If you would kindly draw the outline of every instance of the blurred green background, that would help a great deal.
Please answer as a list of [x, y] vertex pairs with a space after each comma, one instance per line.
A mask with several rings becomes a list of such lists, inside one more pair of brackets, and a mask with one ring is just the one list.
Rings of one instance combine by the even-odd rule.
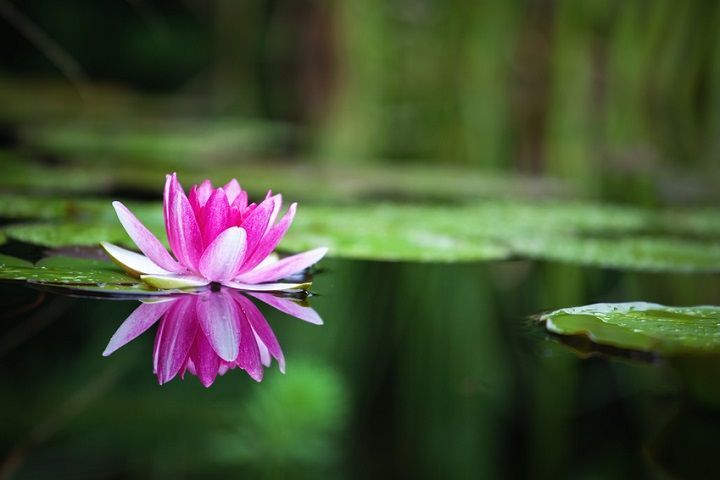
[[[220, 181], [234, 175], [257, 197], [270, 187], [309, 205], [385, 202], [440, 205], [451, 219], [456, 205], [473, 200], [592, 200], [658, 209], [679, 206], [718, 208], [720, 197], [720, 3], [708, 1], [600, 0], [350, 0], [0, 1], [0, 193], [158, 200], [164, 172], [178, 170], [186, 185], [208, 176]], [[127, 302], [102, 302], [50, 296], [3, 284], [0, 293], [5, 318], [0, 335], [0, 474], [7, 478], [368, 478], [707, 478], [719, 473], [713, 447], [720, 424], [720, 388], [716, 358], [695, 357], [666, 362], [583, 358], [544, 334], [528, 317], [544, 310], [601, 301], [647, 300], [676, 305], [717, 303], [718, 274], [645, 273], [516, 259], [451, 265], [329, 259], [316, 278], [314, 304], [327, 323], [319, 329], [266, 310], [289, 360], [287, 376], [271, 369], [262, 385], [232, 371], [208, 391], [192, 378], [158, 387], [151, 373], [151, 334], [107, 359], [99, 357], [110, 335], [135, 305]], [[717, 210], [708, 210], [695, 235], [717, 244]], [[48, 252], [13, 241], [2, 247], [33, 256]], [[83, 217], [70, 205], [61, 213]]]
[[[566, 180], [581, 194], [632, 202], [706, 202], [717, 198], [714, 186], [720, 167], [720, 5], [704, 1], [523, 1], [357, 0], [233, 1], [76, 1], [69, 4], [38, 0], [17, 4], [4, 0], [0, 4], [5, 26], [0, 33], [3, 77], [12, 84], [2, 85], [5, 117], [31, 117], [32, 110], [56, 111], [64, 122], [85, 118], [86, 123], [120, 121], [128, 114], [154, 117], [153, 100], [162, 97], [167, 117], [213, 123], [235, 118], [289, 126], [292, 134], [258, 153], [291, 156], [294, 162], [341, 164], [432, 164], [467, 167], [474, 170], [548, 176]], [[52, 87], [31, 84], [28, 78], [52, 78]], [[139, 106], [127, 99], [128, 90], [143, 96]]]

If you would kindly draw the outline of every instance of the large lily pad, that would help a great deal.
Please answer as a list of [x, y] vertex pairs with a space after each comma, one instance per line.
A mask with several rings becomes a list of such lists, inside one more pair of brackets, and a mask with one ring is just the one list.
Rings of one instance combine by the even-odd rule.
[[62, 223], [58, 224], [52, 223], [38, 223], [34, 224], [23, 224], [8, 226], [4, 232], [12, 239], [28, 243], [49, 247], [82, 246], [98, 246], [100, 241], [106, 241], [129, 245], [129, 239], [122, 229], [110, 224], [92, 223]]
[[683, 353], [720, 353], [720, 306], [673, 307], [644, 302], [614, 303], [606, 303], [561, 309], [540, 316], [548, 330], [559, 335], [581, 335], [598, 344], [623, 349], [657, 352], [666, 355], [675, 355]]
[[[334, 257], [388, 260], [440, 261], [463, 261], [501, 259], [510, 256], [510, 250], [493, 239], [480, 236], [473, 236], [471, 231], [464, 234], [449, 233], [431, 225], [413, 224], [395, 224], [380, 214], [354, 221], [355, 216], [326, 218], [320, 223], [314, 223], [309, 219], [316, 218], [311, 207], [307, 207], [309, 220], [294, 227], [280, 246], [282, 250], [295, 251], [323, 246], [329, 246]], [[64, 222], [60, 223], [39, 223], [11, 225], [5, 228], [5, 233], [14, 240], [55, 248], [73, 245], [84, 246], [98, 245], [103, 240], [130, 247], [134, 246], [118, 222], [104, 223]], [[150, 222], [145, 224], [165, 241], [162, 225]]]
[[148, 287], [137, 279], [128, 275], [111, 263], [103, 261], [60, 256], [46, 258], [35, 264], [12, 256], [0, 255], [0, 280], [23, 281], [41, 286], [52, 288], [69, 288], [76, 291], [83, 291], [101, 294], [117, 294], [138, 296], [151, 295], [156, 296], [173, 292], [159, 292]]
[[[284, 250], [297, 251], [322, 245], [330, 247], [332, 255], [349, 258], [428, 261], [469, 261], [507, 258], [513, 254], [514, 242], [539, 235], [603, 231], [610, 232], [640, 230], [646, 220], [635, 211], [610, 208], [600, 209], [577, 205], [558, 205], [539, 206], [506, 202], [487, 202], [479, 205], [448, 207], [434, 207], [387, 204], [338, 207], [302, 205], [292, 228], [281, 246]], [[105, 209], [97, 208], [94, 199], [72, 205], [65, 200], [54, 207], [55, 202], [30, 201], [26, 209], [16, 202], [11, 210], [29, 214], [37, 203], [39, 215], [44, 211], [52, 212], [62, 219], [64, 212], [93, 212], [97, 219], [87, 222], [78, 221], [11, 225], [5, 228], [6, 235], [16, 240], [51, 247], [74, 245], [96, 245], [102, 240], [133, 246], [116, 220], [108, 202]], [[159, 205], [137, 204], [130, 207], [160, 239], [164, 238], [162, 216]], [[0, 216], [4, 210], [0, 196]]]
[[656, 271], [691, 272], [720, 272], [720, 244], [710, 241], [688, 240], [658, 237], [632, 236], [611, 239], [550, 234], [551, 235], [520, 238], [513, 240], [513, 248], [517, 253], [531, 258], [544, 259], [568, 263], [611, 268]]
[[687, 239], [659, 233], [642, 235], [671, 225], [660, 222], [657, 217], [641, 210], [583, 204], [533, 204], [502, 202], [487, 202], [482, 204], [450, 208], [389, 205], [337, 208], [308, 206], [301, 209], [291, 230], [282, 246], [291, 250], [301, 250], [317, 245], [328, 245], [334, 255], [364, 258], [446, 261], [497, 259], [513, 256], [564, 261], [582, 265], [654, 271], [720, 271], [720, 245], [713, 240]]
[[[322, 246], [330, 246], [332, 256], [367, 259], [418, 261], [475, 261], [520, 257], [552, 260], [592, 266], [655, 271], [704, 272], [720, 271], [720, 246], [715, 239], [712, 218], [705, 212], [694, 222], [676, 222], [678, 215], [660, 214], [639, 209], [579, 203], [534, 203], [494, 201], [459, 206], [422, 206], [398, 204], [379, 204], [328, 207], [302, 204], [294, 224], [280, 247], [287, 251], [297, 251]], [[133, 247], [117, 220], [108, 200], [42, 200], [0, 196], [0, 217], [20, 218], [33, 216], [53, 222], [17, 223], [6, 226], [3, 231], [11, 239], [48, 247], [93, 246], [104, 240]], [[141, 220], [163, 240], [165, 236], [161, 209], [159, 203], [138, 203], [130, 205]]]

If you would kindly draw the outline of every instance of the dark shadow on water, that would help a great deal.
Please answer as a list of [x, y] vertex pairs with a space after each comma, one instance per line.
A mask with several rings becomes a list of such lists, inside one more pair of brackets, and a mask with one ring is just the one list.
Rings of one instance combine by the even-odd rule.
[[[638, 298], [678, 305], [714, 303], [719, 281], [705, 276], [627, 273], [546, 263], [514, 262], [456, 265], [340, 261], [328, 259], [312, 287], [319, 294], [309, 299], [223, 290], [140, 302], [72, 298], [2, 284], [0, 294], [6, 312], [0, 330], [0, 340], [18, 338], [0, 358], [0, 408], [6, 415], [0, 438], [0, 463], [13, 462], [17, 478], [50, 478], [62, 471], [67, 478], [264, 478], [368, 477], [389, 478], [565, 478], [589, 475], [605, 478], [649, 478], [662, 471], [687, 472], [686, 466], [709, 461], [709, 448], [675, 450], [665, 426], [679, 408], [702, 411], [702, 418], [720, 413], [720, 379], [715, 362], [616, 361], [613, 355], [578, 356], [527, 319], [530, 315], [564, 306]], [[694, 429], [693, 444], [713, 445], [712, 429]], [[320, 330], [292, 317], [317, 323], [315, 308], [326, 322]], [[106, 358], [100, 357], [111, 337], [109, 352], [123, 346]], [[286, 375], [278, 371], [286, 358]]]

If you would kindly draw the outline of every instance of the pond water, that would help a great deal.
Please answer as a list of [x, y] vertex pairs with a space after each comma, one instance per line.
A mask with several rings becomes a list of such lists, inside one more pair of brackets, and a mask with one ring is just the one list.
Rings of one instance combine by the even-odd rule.
[[558, 478], [711, 478], [720, 473], [712, 454], [720, 421], [720, 377], [713, 357], [697, 356], [671, 359], [596, 348], [581, 339], [562, 341], [546, 332], [533, 316], [550, 309], [601, 302], [643, 300], [675, 305], [716, 304], [717, 291], [709, 276], [637, 273], [528, 261], [511, 261], [465, 264], [415, 264], [325, 259], [315, 277], [310, 302], [325, 323], [317, 325], [292, 317], [262, 302], [255, 302], [274, 332], [285, 355], [285, 375], [274, 360], [258, 384], [244, 370], [229, 370], [207, 389], [190, 373], [159, 386], [153, 371], [153, 343], [157, 325], [107, 358], [102, 355], [113, 333], [139, 304], [136, 300], [106, 300], [70, 297], [10, 284], [0, 284], [0, 359], [2, 478], [243, 478], [252, 475], [264, 478], [500, 478], [511, 477]]

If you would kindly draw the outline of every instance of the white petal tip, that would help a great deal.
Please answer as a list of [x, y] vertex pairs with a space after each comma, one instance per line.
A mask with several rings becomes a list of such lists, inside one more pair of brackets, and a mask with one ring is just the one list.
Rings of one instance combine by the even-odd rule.
[[100, 245], [113, 262], [132, 275], [139, 276], [146, 274], [165, 275], [171, 273], [156, 264], [146, 256], [137, 253], [106, 242], [101, 242]]
[[224, 286], [239, 290], [261, 292], [274, 292], [298, 290], [308, 290], [311, 286], [313, 282], [293, 283], [263, 283], [251, 284], [233, 281], [227, 281], [222, 283]]
[[208, 280], [198, 277], [178, 275], [141, 275], [140, 279], [154, 288], [163, 289], [178, 289], [202, 287], [210, 283]]

